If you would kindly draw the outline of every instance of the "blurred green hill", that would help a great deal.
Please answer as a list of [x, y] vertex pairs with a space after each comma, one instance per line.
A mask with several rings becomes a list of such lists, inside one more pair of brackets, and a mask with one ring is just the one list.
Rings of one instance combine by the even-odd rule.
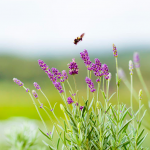
[[[33, 58], [22, 58], [11, 56], [1, 55], [0, 58], [0, 119], [6, 119], [12, 116], [23, 116], [31, 118], [37, 118], [39, 119], [37, 115], [31, 100], [27, 93], [21, 88], [12, 81], [13, 77], [17, 78], [23, 82], [25, 86], [32, 90], [34, 89], [33, 82], [37, 82], [41, 87], [44, 92], [50, 99], [52, 104], [56, 102], [61, 102], [59, 95], [50, 80], [41, 68], [39, 67], [37, 59]], [[115, 66], [115, 60], [111, 52], [111, 54], [104, 55], [90, 55], [90, 59], [93, 63], [95, 58], [99, 58], [102, 64], [107, 63], [109, 70], [112, 74], [112, 78], [110, 86], [110, 94], [116, 91], [115, 78], [116, 69]], [[79, 93], [81, 97], [86, 95], [86, 86], [85, 79], [87, 72], [85, 65], [81, 59], [79, 55], [74, 57], [79, 67], [79, 74], [75, 76]], [[67, 64], [73, 59], [69, 57], [64, 57], [60, 58], [56, 57], [49, 58], [45, 58], [41, 58], [50, 68], [55, 67], [60, 71], [64, 70], [69, 71]], [[147, 85], [150, 89], [149, 81], [150, 83], [150, 77], [149, 79], [150, 71], [148, 68], [150, 68], [150, 63], [148, 63], [150, 58], [150, 52], [145, 52], [140, 54], [141, 70]], [[128, 51], [123, 53], [119, 54], [118, 59], [119, 67], [122, 67], [124, 70], [128, 79], [130, 79], [128, 67], [128, 63], [133, 57], [133, 53]], [[122, 102], [129, 104], [130, 93], [123, 83], [121, 83], [120, 90], [121, 94], [124, 95]], [[136, 74], [136, 71], [134, 71], [133, 83], [137, 92], [142, 88]], [[69, 81], [74, 89], [74, 85], [72, 76], [69, 76]], [[95, 78], [93, 74], [92, 79], [95, 84]], [[116, 103], [115, 99], [116, 98], [112, 99], [112, 103]], [[147, 106], [147, 99], [144, 100]], [[67, 85], [65, 87], [69, 89]], [[45, 99], [42, 99], [46, 103]], [[29, 111], [25, 111], [28, 109]], [[59, 110], [58, 113], [59, 115]]]

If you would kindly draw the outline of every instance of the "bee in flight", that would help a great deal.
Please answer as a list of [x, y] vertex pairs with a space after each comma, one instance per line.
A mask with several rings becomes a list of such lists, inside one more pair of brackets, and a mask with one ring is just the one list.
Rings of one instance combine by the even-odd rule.
[[81, 36], [76, 38], [75, 40], [74, 38], [74, 43], [76, 46], [78, 42], [81, 41], [82, 41], [82, 39], [85, 34], [83, 34], [85, 33], [81, 34]]

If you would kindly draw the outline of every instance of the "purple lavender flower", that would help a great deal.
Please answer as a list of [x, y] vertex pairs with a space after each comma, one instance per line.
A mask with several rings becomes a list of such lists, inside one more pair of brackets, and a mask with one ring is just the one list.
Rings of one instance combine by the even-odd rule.
[[23, 86], [25, 85], [19, 80], [17, 78], [13, 78], [13, 81], [17, 84], [22, 87]]
[[56, 89], [59, 90], [60, 93], [63, 93], [64, 91], [62, 89], [61, 83], [60, 82], [57, 82], [53, 83]]
[[108, 80], [109, 79], [110, 81], [111, 77], [111, 73], [107, 73], [109, 74], [105, 76], [105, 79]]
[[73, 59], [71, 60], [73, 61], [68, 64], [69, 66], [69, 70], [70, 68], [69, 73], [71, 75], [73, 75], [78, 74], [78, 70], [79, 70], [78, 66], [75, 61], [75, 59]]
[[49, 135], [49, 133], [47, 133], [47, 136], [51, 135], [51, 131]]
[[94, 89], [89, 90], [92, 92], [95, 92], [97, 90], [93, 88]]
[[91, 92], [97, 91], [94, 89], [94, 83], [92, 82], [90, 78], [86, 77], [86, 79], [85, 80], [91, 90]]
[[68, 76], [65, 70], [62, 71], [62, 75], [64, 78], [64, 80], [67, 80], [68, 78]]
[[84, 107], [85, 106], [80, 106], [80, 110], [82, 111]]
[[103, 64], [102, 67], [102, 72], [104, 76], [107, 76], [108, 74], [108, 70], [109, 72], [108, 66], [105, 64]]
[[88, 70], [92, 70], [91, 63], [93, 62], [91, 62], [89, 57], [88, 54], [87, 50], [85, 49], [84, 51], [80, 53], [80, 56], [81, 58], [84, 62], [87, 67]]
[[96, 79], [96, 82], [100, 82], [100, 79]]
[[71, 95], [74, 96], [77, 94], [75, 93], [73, 94]]
[[78, 106], [78, 103], [76, 101], [75, 106]]
[[47, 74], [51, 72], [52, 71], [48, 68], [45, 72], [46, 74], [47, 72]]
[[43, 105], [42, 102], [40, 108], [43, 108]]
[[140, 62], [139, 53], [137, 52], [135, 52], [133, 56], [133, 60], [135, 68], [139, 68], [140, 66]]
[[44, 61], [40, 60], [39, 61], [38, 59], [38, 63], [42, 70], [46, 71], [47, 69], [48, 71], [48, 67], [45, 62], [44, 64]]
[[67, 100], [68, 104], [72, 104], [74, 102], [71, 97], [68, 97]]
[[129, 67], [130, 73], [132, 76], [133, 72], [133, 63], [131, 59], [129, 62]]
[[35, 98], [38, 99], [38, 96], [35, 90], [32, 90], [32, 93]]
[[49, 110], [51, 111], [55, 110], [53, 109]]
[[115, 45], [113, 43], [113, 53], [114, 57], [118, 57], [118, 55], [117, 50]]
[[30, 92], [29, 88], [26, 88], [26, 92]]
[[33, 84], [37, 90], [41, 90], [41, 88], [35, 81]]

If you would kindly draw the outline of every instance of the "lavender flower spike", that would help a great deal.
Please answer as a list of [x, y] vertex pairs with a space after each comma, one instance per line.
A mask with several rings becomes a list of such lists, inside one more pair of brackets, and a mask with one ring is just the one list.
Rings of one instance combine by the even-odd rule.
[[35, 81], [33, 84], [37, 90], [41, 90], [41, 88]]
[[20, 86], [23, 87], [24, 85], [21, 81], [16, 78], [13, 78], [13, 81]]
[[139, 68], [140, 66], [140, 62], [139, 53], [137, 52], [135, 52], [133, 56], [133, 60], [135, 68]]
[[67, 100], [68, 104], [72, 104], [74, 102], [71, 97], [68, 97]]
[[113, 43], [113, 53], [114, 57], [118, 57], [118, 55], [117, 50], [115, 45]]
[[32, 90], [32, 93], [35, 98], [38, 99], [38, 96], [35, 90]]
[[78, 74], [78, 70], [79, 70], [77, 63], [76, 63], [74, 58], [71, 60], [73, 61], [68, 64], [70, 71], [69, 69], [69, 74], [72, 75]]
[[129, 66], [130, 74], [133, 75], [133, 63], [131, 59], [129, 62]]

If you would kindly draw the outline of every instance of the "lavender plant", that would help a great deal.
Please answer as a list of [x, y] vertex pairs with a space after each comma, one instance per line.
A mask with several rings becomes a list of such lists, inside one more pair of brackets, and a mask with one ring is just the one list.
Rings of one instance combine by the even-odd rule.
[[[109, 150], [133, 149], [137, 150], [139, 149], [143, 149], [142, 144], [147, 135], [143, 135], [144, 131], [141, 127], [142, 120], [146, 112], [143, 113], [142, 117], [140, 117], [142, 107], [141, 102], [142, 95], [140, 90], [139, 99], [139, 107], [138, 111], [134, 113], [132, 106], [132, 87], [131, 90], [131, 107], [127, 108], [125, 104], [120, 103], [121, 99], [119, 95], [119, 87], [121, 80], [119, 77], [118, 63], [117, 61], [118, 53], [115, 45], [113, 43], [113, 51], [116, 63], [116, 74], [117, 96], [117, 105], [112, 105], [110, 102], [111, 98], [115, 95], [116, 91], [109, 97], [109, 87], [111, 79], [111, 74], [107, 65], [106, 64], [102, 64], [98, 58], [96, 58], [93, 64], [86, 49], [79, 54], [84, 63], [87, 69], [87, 76], [85, 77], [85, 81], [87, 84], [87, 97], [79, 97], [77, 87], [75, 76], [78, 76], [79, 68], [77, 64], [74, 59], [68, 64], [70, 77], [73, 77], [75, 89], [74, 87], [73, 89], [68, 80], [68, 76], [66, 71], [59, 72], [56, 68], [49, 68], [42, 60], [38, 60], [39, 65], [41, 68], [48, 76], [57, 90], [59, 95], [63, 102], [63, 104], [60, 104], [60, 108], [65, 116], [65, 120], [58, 118], [55, 114], [55, 105], [52, 107], [50, 102], [38, 84], [34, 82], [34, 85], [37, 90], [41, 92], [48, 102], [49, 108], [42, 103], [41, 102], [36, 91], [32, 89], [32, 95], [29, 89], [25, 87], [23, 83], [19, 80], [15, 78], [13, 79], [18, 85], [22, 87], [28, 92], [43, 123], [45, 127], [45, 132], [39, 129], [44, 136], [50, 141], [48, 142], [43, 142], [52, 150], [64, 149], [71, 150]], [[43, 109], [53, 125], [53, 128], [49, 131], [45, 122], [40, 114], [39, 109]], [[97, 85], [97, 88], [94, 83], [90, 77], [94, 74]], [[54, 136], [56, 132], [58, 135], [57, 141], [54, 141]], [[70, 89], [68, 93], [65, 88], [67, 83]], [[130, 61], [130, 69], [131, 73], [133, 69]], [[56, 122], [54, 122], [52, 115], [56, 118]], [[84, 101], [84, 105], [80, 104]], [[132, 122], [136, 122], [135, 124]]]

